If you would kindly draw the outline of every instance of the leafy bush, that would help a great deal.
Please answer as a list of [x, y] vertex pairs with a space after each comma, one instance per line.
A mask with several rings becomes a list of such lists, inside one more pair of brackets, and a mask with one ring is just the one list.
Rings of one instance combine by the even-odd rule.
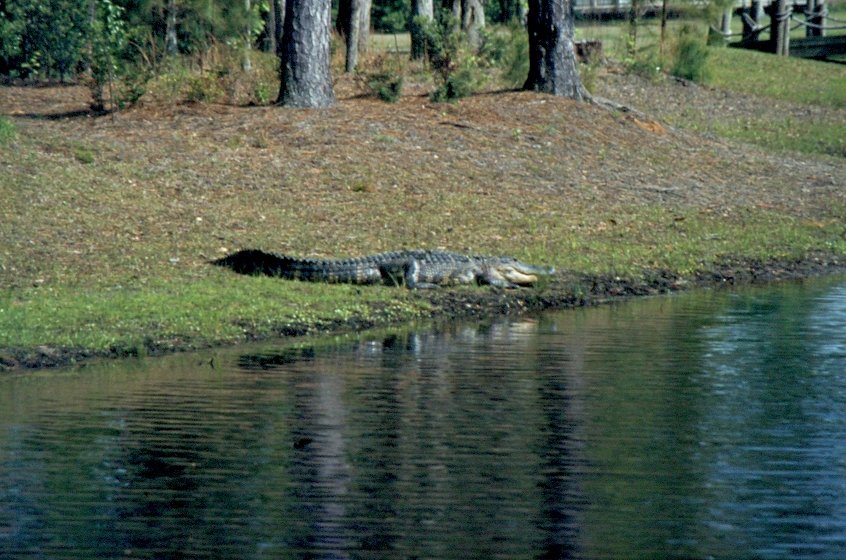
[[395, 72], [388, 71], [383, 73], [376, 74], [372, 74], [368, 81], [368, 85], [380, 100], [387, 102], [395, 102], [400, 98], [404, 79], [402, 75]]
[[372, 95], [386, 102], [396, 102], [401, 96], [405, 75], [405, 68], [399, 57], [381, 54], [374, 57], [368, 57], [365, 63], [359, 65], [357, 75], [364, 88]]
[[433, 101], [452, 101], [472, 94], [482, 85], [484, 78], [479, 67], [479, 60], [472, 52], [465, 34], [461, 32], [458, 23], [449, 11], [442, 10], [435, 21], [428, 21], [423, 27], [430, 67], [432, 68], [436, 84], [436, 88], [431, 97]]
[[252, 69], [246, 72], [242, 67], [242, 52], [239, 48], [217, 43], [214, 47], [193, 57], [170, 57], [157, 74], [135, 91], [143, 94], [142, 103], [226, 103], [240, 105], [258, 104], [263, 105], [273, 102], [278, 92], [278, 61], [273, 53], [251, 52]]
[[436, 102], [454, 101], [471, 95], [480, 89], [483, 84], [484, 78], [478, 67], [477, 59], [471, 56], [467, 56], [460, 59], [457, 63], [456, 67], [452, 69], [442, 84], [435, 89], [430, 98]]
[[7, 69], [24, 78], [67, 78], [74, 75], [83, 58], [88, 24], [86, 10], [80, 9], [78, 0], [18, 0], [5, 3], [0, 54], [4, 58]]
[[517, 24], [513, 24], [509, 26], [509, 36], [499, 63], [502, 73], [502, 79], [508, 87], [521, 87], [525, 82], [528, 76], [529, 68], [529, 47], [528, 34], [525, 26]]
[[683, 26], [680, 31], [674, 62], [671, 72], [675, 76], [701, 83], [708, 79], [707, 61], [709, 53], [708, 49], [701, 39], [697, 37], [692, 28], [688, 26]]
[[123, 17], [124, 13], [123, 9], [109, 0], [101, 0], [96, 3], [95, 16], [88, 31], [91, 48], [89, 64], [92, 79], [91, 88], [93, 101], [92, 108], [99, 111], [105, 109], [106, 92], [108, 88], [108, 97], [114, 107], [118, 105], [114, 87], [115, 80], [122, 67], [120, 56], [127, 43], [127, 35]]

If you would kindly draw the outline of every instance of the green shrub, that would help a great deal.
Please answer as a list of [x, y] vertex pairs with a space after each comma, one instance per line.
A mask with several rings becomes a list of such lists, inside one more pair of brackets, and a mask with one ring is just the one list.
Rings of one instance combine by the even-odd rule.
[[391, 71], [386, 72], [371, 74], [368, 80], [368, 86], [379, 99], [386, 102], [395, 102], [400, 98], [404, 79], [402, 75]]
[[502, 72], [502, 79], [507, 86], [517, 88], [522, 86], [525, 82], [528, 76], [529, 68], [529, 48], [528, 33], [524, 26], [516, 24], [509, 25], [510, 34], [506, 46], [499, 64]]
[[675, 59], [671, 71], [674, 76], [702, 83], [708, 79], [707, 61], [709, 53], [708, 49], [701, 39], [696, 36], [693, 29], [688, 26], [683, 26], [679, 33], [678, 43], [675, 54]]
[[400, 98], [404, 82], [405, 68], [399, 57], [382, 54], [375, 57], [368, 58], [365, 64], [360, 64], [357, 73], [359, 79], [370, 94], [386, 102], [395, 102]]
[[188, 79], [186, 85], [185, 96], [186, 102], [216, 102], [220, 101], [224, 98], [225, 94], [220, 84], [217, 76], [209, 74], [192, 74]]
[[435, 102], [452, 101], [467, 96], [478, 90], [484, 79], [479, 64], [479, 59], [473, 54], [465, 34], [460, 31], [457, 21], [450, 12], [445, 10], [440, 12], [437, 20], [427, 22], [423, 27], [429, 61], [435, 79], [436, 87], [430, 98]]
[[261, 105], [266, 105], [272, 101], [272, 94], [271, 87], [266, 83], [262, 81], [258, 81], [255, 85], [254, 89], [253, 94], [257, 103]]
[[480, 88], [483, 82], [483, 77], [479, 70], [475, 57], [467, 57], [460, 60], [458, 68], [451, 71], [444, 81], [435, 89], [430, 98], [436, 102], [445, 102], [457, 100], [473, 94]]

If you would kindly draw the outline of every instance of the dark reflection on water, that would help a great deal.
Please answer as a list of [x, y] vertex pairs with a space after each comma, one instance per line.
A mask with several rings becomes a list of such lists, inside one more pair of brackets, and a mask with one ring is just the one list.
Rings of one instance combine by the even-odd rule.
[[0, 378], [0, 558], [843, 558], [846, 538], [846, 284], [828, 281], [738, 293], [707, 293], [510, 320], [350, 338], [303, 347], [264, 347], [216, 353], [212, 368], [206, 355], [89, 366], [77, 371]]

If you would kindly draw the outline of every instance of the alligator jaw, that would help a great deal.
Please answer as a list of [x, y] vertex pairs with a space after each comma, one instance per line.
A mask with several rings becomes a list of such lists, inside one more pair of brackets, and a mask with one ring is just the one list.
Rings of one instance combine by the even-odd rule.
[[545, 276], [555, 274], [555, 268], [541, 267], [530, 265], [517, 261], [516, 262], [504, 264], [496, 267], [498, 275], [510, 284], [518, 286], [527, 286], [532, 285], [538, 281], [538, 276]]

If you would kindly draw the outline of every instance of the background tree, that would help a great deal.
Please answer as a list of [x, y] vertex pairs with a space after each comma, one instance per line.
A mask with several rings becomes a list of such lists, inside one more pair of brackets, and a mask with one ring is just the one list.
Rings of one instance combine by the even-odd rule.
[[369, 45], [371, 22], [372, 0], [359, 0], [360, 4], [359, 42], [358, 47], [359, 53], [366, 53], [369, 49]]
[[332, 85], [330, 63], [331, 0], [287, 0], [283, 36], [283, 51], [281, 59], [281, 80], [278, 103], [282, 105], [297, 107], [325, 107], [333, 105], [335, 101]]
[[427, 25], [430, 25], [434, 18], [434, 8], [432, 0], [412, 0], [411, 20], [409, 28], [411, 39], [411, 59], [418, 60], [424, 58], [426, 50], [426, 40], [425, 29]]
[[530, 0], [527, 18], [529, 41], [529, 73], [523, 89], [564, 96], [579, 100], [589, 99], [588, 95], [580, 80], [577, 68], [574, 44], [574, 18], [572, 0]]
[[92, 25], [87, 5], [73, 0], [18, 0], [6, 4], [2, 10], [6, 13], [4, 31], [10, 34], [0, 39], [0, 56], [8, 57], [17, 75], [23, 77], [58, 78], [63, 81], [75, 75], [78, 68], [86, 58], [89, 45], [87, 29]]
[[[355, 53], [357, 59], [357, 54], [367, 52], [369, 46], [369, 42], [372, 4], [371, 0], [339, 0], [335, 29], [338, 34], [345, 38], [345, 43], [351, 32], [355, 33], [357, 37]], [[357, 19], [352, 15], [353, 9], [359, 13]], [[355, 22], [357, 29], [353, 29], [353, 22]], [[346, 52], [350, 52], [349, 45]], [[357, 6], [353, 6], [354, 2]]]
[[478, 48], [481, 42], [481, 33], [485, 26], [485, 14], [482, 0], [461, 0], [461, 26], [462, 30], [466, 35], [470, 44], [475, 48]]
[[401, 32], [406, 30], [410, 15], [410, 2], [407, 0], [372, 0], [372, 20], [374, 30], [384, 33], [394, 33]]
[[262, 42], [262, 50], [271, 53], [281, 54], [280, 48], [282, 36], [284, 15], [284, 6], [285, 0], [270, 0], [266, 8], [264, 38]]
[[178, 51], [177, 22], [177, 13], [176, 0], [168, 0], [166, 11], [167, 16], [166, 23], [165, 46], [165, 52], [169, 55], [176, 55]]
[[348, 21], [345, 27], [347, 28], [346, 43], [345, 72], [349, 73], [353, 71], [357, 65], [359, 45], [359, 37], [361, 25], [361, 4], [360, 0], [348, 0], [349, 8], [347, 15]]

